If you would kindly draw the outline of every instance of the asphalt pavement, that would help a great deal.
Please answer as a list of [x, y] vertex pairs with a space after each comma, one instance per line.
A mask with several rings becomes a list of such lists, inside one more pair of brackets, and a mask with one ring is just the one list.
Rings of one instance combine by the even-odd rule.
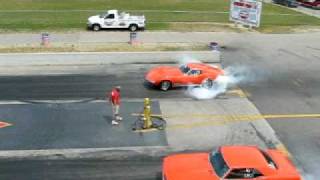
[[67, 100], [78, 99], [102, 100], [106, 97], [105, 93], [111, 90], [115, 86], [120, 85], [122, 88], [122, 98], [143, 98], [147, 97], [156, 98], [179, 98], [187, 97], [184, 91], [181, 91], [181, 88], [177, 88], [171, 91], [166, 92], [160, 91], [156, 88], [145, 83], [144, 78], [144, 74], [148, 71], [147, 66], [142, 65], [140, 66], [131, 66], [130, 72], [122, 73], [121, 66], [110, 66], [105, 68], [121, 72], [119, 73], [113, 73], [108, 71], [102, 74], [88, 75], [63, 75], [19, 76], [2, 76], [0, 79], [1, 86], [0, 87], [0, 100], [14, 100], [25, 101], [27, 102], [31, 100]]
[[[132, 131], [133, 124], [137, 121], [138, 117], [130, 115], [133, 113], [141, 113], [143, 110], [143, 100], [138, 101], [123, 101], [120, 112], [123, 118], [119, 125], [112, 125], [112, 112], [111, 105], [105, 101], [99, 102], [88, 102], [86, 101], [74, 103], [45, 103], [0, 105], [0, 119], [13, 125], [0, 130], [0, 135], [3, 139], [0, 143], [0, 150], [23, 150], [58, 149], [100, 148], [117, 147], [144, 146], [166, 146], [167, 143], [165, 131], [155, 131], [143, 134]], [[161, 114], [158, 101], [152, 101], [152, 110], [154, 113]]]
[[[317, 116], [311, 117], [300, 115], [309, 114], [319, 114], [319, 70], [319, 37], [317, 33], [310, 33], [308, 34], [272, 35], [251, 35], [245, 34], [240, 36], [232, 34], [223, 41], [224, 36], [220, 36], [221, 44], [224, 44], [222, 58], [225, 68], [232, 67], [244, 73], [245, 80], [239, 83], [241, 88], [245, 90], [247, 95], [256, 106], [262, 114], [289, 114], [294, 116], [285, 119], [281, 118], [275, 118], [268, 121], [288, 150], [300, 169], [304, 171], [305, 175], [312, 180], [316, 180], [319, 175], [318, 169], [320, 160], [318, 155], [320, 151], [319, 146], [319, 120]], [[110, 82], [117, 81], [131, 83], [129, 76], [121, 74], [120, 76], [114, 76]], [[182, 96], [178, 95], [172, 91], [172, 96], [169, 94], [162, 94], [162, 98], [180, 98], [184, 96], [183, 91], [179, 90], [175, 92], [181, 92]], [[143, 92], [144, 87], [140, 85], [136, 85], [141, 88], [135, 91], [135, 87], [125, 87], [136, 93]], [[13, 83], [10, 78], [22, 78], [20, 77], [4, 77], [7, 84], [20, 82], [18, 81]], [[51, 86], [51, 88], [46, 89], [47, 93], [61, 89]], [[159, 165], [155, 165], [156, 169], [155, 173], [159, 171]], [[136, 75], [137, 80], [144, 75]], [[14, 90], [13, 86], [6, 91]], [[146, 95], [152, 95], [150, 90]], [[32, 79], [27, 81], [32, 84]], [[126, 77], [121, 80], [121, 76]], [[130, 77], [134, 76], [133, 72]], [[133, 92], [131, 95], [136, 96]], [[51, 81], [55, 83], [58, 81]], [[56, 95], [48, 97], [55, 97]], [[130, 94], [124, 96], [130, 96]]]
[[[298, 41], [293, 40], [290, 44], [278, 41], [274, 41], [271, 45], [268, 40], [254, 43], [248, 43], [236, 51], [230, 50], [223, 54], [225, 66], [234, 66], [249, 72], [248, 75], [240, 85], [248, 94], [250, 99], [262, 114], [291, 114], [291, 118], [278, 118], [267, 120], [280, 139], [285, 145], [300, 169], [303, 169], [306, 179], [315, 180], [320, 176], [318, 168], [320, 164], [319, 154], [320, 150], [319, 141], [319, 137], [320, 121], [319, 116], [308, 117], [307, 114], [318, 114], [320, 109], [320, 90], [319, 72], [320, 44], [315, 44], [313, 40], [308, 39], [302, 40]], [[319, 37], [314, 37], [315, 41]]]
[[319, 9], [317, 9], [301, 6], [299, 6], [295, 9], [294, 10], [310, 15], [311, 16], [312, 16], [320, 18], [320, 13]]
[[294, 8], [290, 7], [286, 7], [286, 6], [273, 3], [273, 0], [264, 0], [264, 2], [269, 3], [271, 3], [278, 6], [285, 7], [289, 9], [297, 11], [305, 14], [319, 18], [320, 18], [320, 11], [316, 9], [303, 6], [304, 5], [297, 5], [299, 6]]
[[116, 179], [121, 180], [161, 180], [161, 168], [162, 158], [157, 158], [146, 156], [141, 156], [133, 158], [128, 158], [125, 160], [101, 160], [97, 159], [75, 160], [48, 160], [44, 161], [40, 160], [30, 160], [0, 161], [0, 179], [28, 180], [75, 180], [73, 179], [82, 180], [112, 180]]

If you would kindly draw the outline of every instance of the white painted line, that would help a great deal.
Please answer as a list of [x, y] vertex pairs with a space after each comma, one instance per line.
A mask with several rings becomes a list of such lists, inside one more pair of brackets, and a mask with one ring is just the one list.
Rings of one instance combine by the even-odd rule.
[[[35, 104], [40, 103], [38, 104], [44, 103], [51, 104], [58, 103], [62, 104], [63, 103], [80, 103], [84, 102], [89, 103], [106, 103], [106, 100], [91, 98], [86, 98], [88, 99], [83, 99], [65, 100], [35, 100], [17, 101], [0, 101], [0, 105], [19, 104]], [[174, 101], [178, 100], [185, 101], [193, 101], [193, 99], [191, 98], [152, 98], [151, 101]], [[143, 98], [122, 98], [122, 101], [125, 102], [143, 102]]]
[[0, 105], [4, 105], [17, 104], [29, 104], [31, 103], [20, 101], [0, 101]]
[[65, 149], [58, 149], [36, 150], [16, 150], [0, 151], [0, 159], [19, 158], [42, 158], [40, 157], [48, 158], [52, 157], [53, 158], [57, 157], [58, 158], [62, 156], [64, 158], [76, 158], [95, 157], [100, 156], [104, 158], [120, 158], [125, 156], [123, 155], [128, 155], [151, 154], [155, 156], [159, 155], [160, 157], [164, 153], [174, 150], [165, 146], [138, 146], [136, 147], [124, 147], [102, 148], [87, 148], [79, 149], [75, 148]]
[[35, 104], [40, 103], [38, 104], [44, 103], [49, 104], [58, 103], [62, 104], [63, 103], [75, 103], [88, 102], [92, 103], [101, 102], [105, 102], [105, 100], [96, 100], [93, 98], [91, 99], [87, 98], [89, 99], [84, 99], [68, 100], [33, 100], [17, 101], [0, 101], [0, 105], [18, 104]]

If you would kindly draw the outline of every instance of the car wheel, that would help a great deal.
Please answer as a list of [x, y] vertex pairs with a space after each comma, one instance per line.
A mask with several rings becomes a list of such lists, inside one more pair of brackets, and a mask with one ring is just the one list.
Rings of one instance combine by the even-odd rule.
[[129, 26], [129, 30], [132, 32], [137, 31], [138, 27], [137, 25], [133, 24]]
[[101, 29], [100, 25], [96, 24], [94, 24], [92, 29], [94, 30], [92, 31], [99, 31]]
[[209, 79], [205, 79], [202, 84], [202, 87], [210, 89], [208, 88], [212, 88], [214, 83], [213, 84], [213, 80]]
[[172, 85], [170, 81], [162, 81], [160, 84], [160, 89], [164, 91], [166, 91], [170, 89], [171, 85]]

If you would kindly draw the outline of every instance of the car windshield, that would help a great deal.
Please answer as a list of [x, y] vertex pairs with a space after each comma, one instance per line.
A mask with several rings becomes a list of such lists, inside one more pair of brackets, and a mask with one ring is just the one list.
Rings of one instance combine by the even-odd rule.
[[213, 151], [210, 155], [210, 161], [216, 173], [219, 177], [223, 177], [225, 174], [229, 169], [229, 168], [226, 163], [220, 151], [220, 150], [216, 151]]
[[262, 150], [260, 150], [260, 151], [264, 157], [268, 164], [268, 166], [274, 169], [277, 169], [277, 165], [276, 164], [268, 154]]
[[181, 72], [185, 74], [189, 72], [190, 70], [190, 69], [187, 65], [184, 65], [180, 66], [180, 68]]

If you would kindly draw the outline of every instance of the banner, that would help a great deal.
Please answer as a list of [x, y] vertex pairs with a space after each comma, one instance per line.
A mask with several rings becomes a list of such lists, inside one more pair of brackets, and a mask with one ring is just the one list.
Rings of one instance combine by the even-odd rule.
[[260, 20], [262, 8], [262, 2], [254, 0], [231, 0], [230, 11], [230, 20], [235, 22], [254, 27], [259, 27], [260, 25]]

